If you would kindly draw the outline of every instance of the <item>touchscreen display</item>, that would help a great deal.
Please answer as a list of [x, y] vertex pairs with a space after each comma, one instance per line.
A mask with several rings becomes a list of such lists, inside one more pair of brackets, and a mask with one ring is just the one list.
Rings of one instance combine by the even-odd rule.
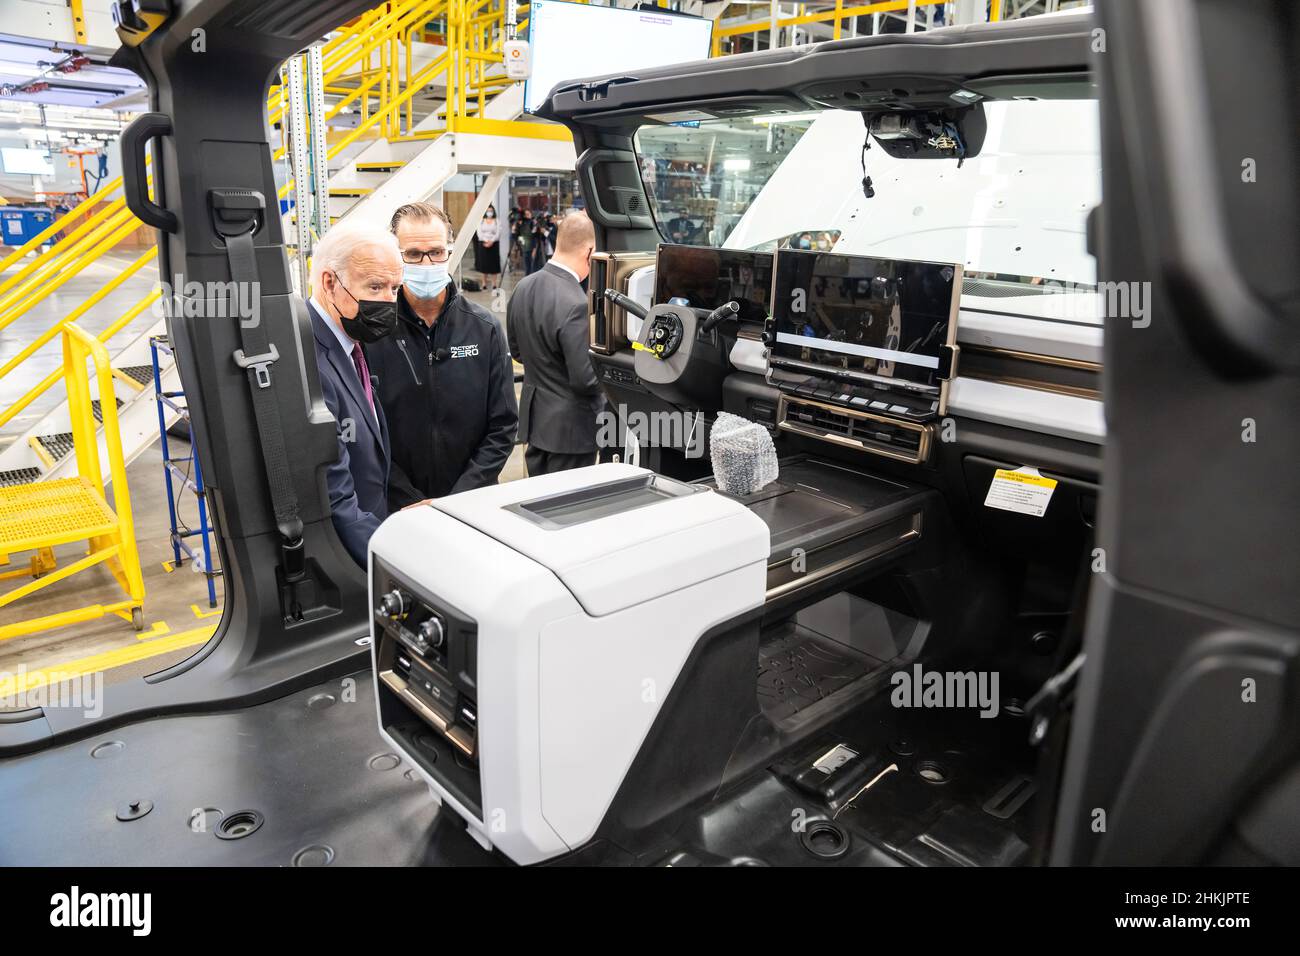
[[654, 302], [685, 305], [710, 311], [733, 299], [741, 305], [739, 316], [740, 321], [764, 322], [768, 316], [773, 255], [766, 253], [664, 243], [658, 246]]
[[776, 255], [772, 299], [776, 339], [771, 356], [847, 372], [938, 387], [942, 346], [950, 343], [960, 291], [961, 267], [955, 264], [879, 258], [781, 249]]

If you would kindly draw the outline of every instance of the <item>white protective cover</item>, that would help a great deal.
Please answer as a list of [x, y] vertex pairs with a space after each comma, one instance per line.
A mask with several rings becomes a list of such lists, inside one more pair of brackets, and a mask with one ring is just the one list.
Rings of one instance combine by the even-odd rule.
[[767, 526], [746, 508], [708, 490], [559, 529], [548, 529], [506, 510], [505, 506], [652, 472], [631, 465], [609, 463], [489, 487], [433, 501], [433, 507], [460, 520], [552, 570], [589, 614], [600, 617], [767, 558], [770, 542]]
[[372, 538], [370, 552], [419, 585], [425, 597], [446, 602], [477, 621], [479, 758], [483, 811], [481, 818], [450, 796], [431, 775], [420, 773], [444, 802], [466, 820], [471, 832], [520, 864], [539, 862], [578, 847], [591, 840], [695, 644], [707, 630], [764, 604], [770, 538], [766, 525], [740, 504], [712, 491], [671, 499], [566, 528], [546, 530], [502, 506], [649, 472], [628, 465], [607, 464], [466, 492], [390, 516]]

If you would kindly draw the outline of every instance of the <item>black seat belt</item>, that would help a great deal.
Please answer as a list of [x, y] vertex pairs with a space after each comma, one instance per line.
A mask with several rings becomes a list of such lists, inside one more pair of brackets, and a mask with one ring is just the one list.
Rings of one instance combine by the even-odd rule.
[[[261, 319], [251, 323], [239, 316], [241, 347], [233, 352], [234, 363], [246, 371], [275, 519], [281, 536], [281, 553], [284, 584], [289, 586], [283, 610], [295, 617], [302, 616], [298, 602], [292, 598], [293, 586], [304, 578], [306, 565], [303, 537], [303, 524], [289, 466], [283, 427], [272, 383], [272, 367], [280, 357]], [[253, 237], [265, 213], [265, 199], [259, 191], [240, 188], [215, 188], [208, 193], [214, 227], [225, 243], [232, 280], [238, 288], [257, 289], [258, 274]]]

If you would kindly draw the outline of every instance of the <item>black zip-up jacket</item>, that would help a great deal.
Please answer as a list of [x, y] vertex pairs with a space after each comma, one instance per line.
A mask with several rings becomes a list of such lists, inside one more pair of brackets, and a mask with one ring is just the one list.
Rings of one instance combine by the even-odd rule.
[[411, 309], [402, 294], [398, 298], [398, 323], [394, 333], [365, 348], [370, 371], [378, 380], [377, 397], [382, 404], [390, 432], [392, 457], [389, 485], [389, 507], [391, 512], [417, 501], [495, 484], [514, 446], [519, 418], [511, 362], [501, 326], [489, 312], [462, 296], [451, 282], [442, 312], [430, 329]]

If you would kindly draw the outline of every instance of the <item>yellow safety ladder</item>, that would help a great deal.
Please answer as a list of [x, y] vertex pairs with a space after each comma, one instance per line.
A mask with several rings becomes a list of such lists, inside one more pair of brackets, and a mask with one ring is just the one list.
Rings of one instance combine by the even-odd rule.
[[[103, 343], [72, 322], [62, 326], [63, 368], [78, 475], [70, 478], [0, 487], [0, 564], [17, 552], [34, 551], [30, 567], [1, 573], [0, 579], [30, 575], [35, 579], [0, 596], [1, 609], [56, 582], [104, 562], [128, 597], [112, 604], [97, 604], [0, 626], [0, 640], [115, 614], [131, 622], [138, 631], [143, 628], [144, 587], [136, 542], [109, 355]], [[108, 504], [100, 464], [96, 417], [87, 360], [94, 362], [105, 445], [109, 460], [114, 505]], [[85, 557], [54, 571], [53, 547], [86, 540], [89, 550]]]

